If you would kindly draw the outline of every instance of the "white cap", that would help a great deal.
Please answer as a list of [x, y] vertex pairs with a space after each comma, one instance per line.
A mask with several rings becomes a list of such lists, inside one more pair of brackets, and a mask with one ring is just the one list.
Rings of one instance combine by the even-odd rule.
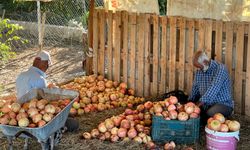
[[49, 52], [43, 50], [41, 51], [40, 51], [36, 57], [42, 58], [40, 59], [44, 61], [47, 60], [50, 66], [52, 63], [51, 58]]

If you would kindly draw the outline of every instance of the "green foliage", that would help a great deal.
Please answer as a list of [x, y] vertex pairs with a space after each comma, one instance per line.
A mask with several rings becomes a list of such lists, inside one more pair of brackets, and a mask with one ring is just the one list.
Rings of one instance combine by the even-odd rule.
[[83, 27], [84, 26], [85, 27], [89, 26], [88, 25], [89, 11], [87, 12], [81, 17]]
[[160, 15], [166, 15], [166, 12], [167, 0], [158, 0], [159, 6]]
[[15, 36], [15, 32], [19, 30], [23, 30], [23, 27], [17, 24], [11, 24], [9, 21], [9, 19], [0, 19], [0, 40], [1, 38], [0, 45], [0, 61], [2, 61], [4, 62], [11, 58], [15, 56], [15, 52], [11, 51], [11, 46], [12, 42], [17, 41], [19, 41], [23, 43], [27, 43], [28, 41], [16, 35]]
[[17, 3], [17, 0], [2, 0], [4, 1], [0, 2], [3, 6], [3, 10], [4, 9], [8, 12], [6, 13], [11, 12], [19, 12], [21, 11], [30, 12], [34, 10], [36, 10], [36, 2], [34, 1], [18, 1]]

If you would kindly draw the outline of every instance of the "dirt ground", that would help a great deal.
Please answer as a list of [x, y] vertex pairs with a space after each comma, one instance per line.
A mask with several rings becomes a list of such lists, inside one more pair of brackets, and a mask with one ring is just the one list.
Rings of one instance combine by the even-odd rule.
[[[111, 111], [95, 112], [84, 115], [76, 118], [80, 123], [80, 128], [77, 132], [71, 133], [67, 132], [63, 134], [63, 137], [60, 142], [56, 149], [61, 150], [77, 150], [75, 149], [84, 150], [95, 150], [97, 149], [102, 150], [106, 149], [119, 150], [129, 149], [130, 150], [136, 150], [145, 149], [144, 145], [133, 142], [123, 142], [111, 143], [107, 141], [102, 141], [95, 139], [89, 140], [85, 140], [81, 138], [81, 133], [85, 132], [97, 127], [100, 122], [114, 115], [117, 115], [124, 111], [124, 108], [119, 108]], [[81, 67], [82, 53], [82, 48], [63, 47], [65, 48], [57, 47], [48, 47], [45, 49], [51, 52], [53, 64], [49, 69], [47, 74], [49, 80], [56, 83], [60, 83], [71, 79], [75, 76], [83, 75], [84, 73]], [[5, 64], [0, 64], [0, 96], [7, 95], [5, 94], [15, 93], [15, 80], [17, 75], [21, 72], [28, 69], [32, 65], [32, 61], [37, 51], [36, 47], [18, 52], [16, 58]], [[250, 121], [249, 117], [244, 116], [235, 114], [233, 118], [241, 122], [240, 139], [237, 149], [242, 150], [249, 150], [250, 144], [250, 140], [248, 139], [250, 136]], [[205, 135], [203, 127], [200, 134], [200, 138], [198, 142], [189, 146], [193, 147], [194, 149], [201, 150], [205, 149]], [[2, 135], [0, 135], [0, 149], [3, 150], [8, 149], [8, 143], [6, 138]], [[30, 139], [29, 148], [31, 150], [37, 150], [41, 149], [40, 144], [36, 141]], [[14, 150], [21, 149], [25, 141], [21, 138], [14, 141]], [[186, 145], [178, 145], [176, 149], [185, 149]], [[159, 144], [158, 149], [163, 149], [162, 145]]]

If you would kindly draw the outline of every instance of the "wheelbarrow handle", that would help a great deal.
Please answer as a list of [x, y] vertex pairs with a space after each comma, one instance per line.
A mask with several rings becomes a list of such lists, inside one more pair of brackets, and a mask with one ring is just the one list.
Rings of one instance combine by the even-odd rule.
[[20, 131], [15, 134], [15, 138], [17, 138], [22, 134], [23, 134], [33, 139], [38, 140], [35, 136], [27, 131], [23, 130]]

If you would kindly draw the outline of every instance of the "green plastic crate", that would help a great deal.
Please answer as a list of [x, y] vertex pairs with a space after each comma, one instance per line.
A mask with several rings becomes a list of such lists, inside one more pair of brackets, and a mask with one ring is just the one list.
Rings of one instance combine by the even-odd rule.
[[178, 144], [189, 144], [194, 143], [199, 139], [200, 123], [200, 118], [190, 119], [186, 121], [172, 120], [165, 120], [163, 117], [159, 116], [153, 116], [152, 127], [152, 139], [156, 142], [160, 142], [162, 143], [168, 141], [173, 141]]

